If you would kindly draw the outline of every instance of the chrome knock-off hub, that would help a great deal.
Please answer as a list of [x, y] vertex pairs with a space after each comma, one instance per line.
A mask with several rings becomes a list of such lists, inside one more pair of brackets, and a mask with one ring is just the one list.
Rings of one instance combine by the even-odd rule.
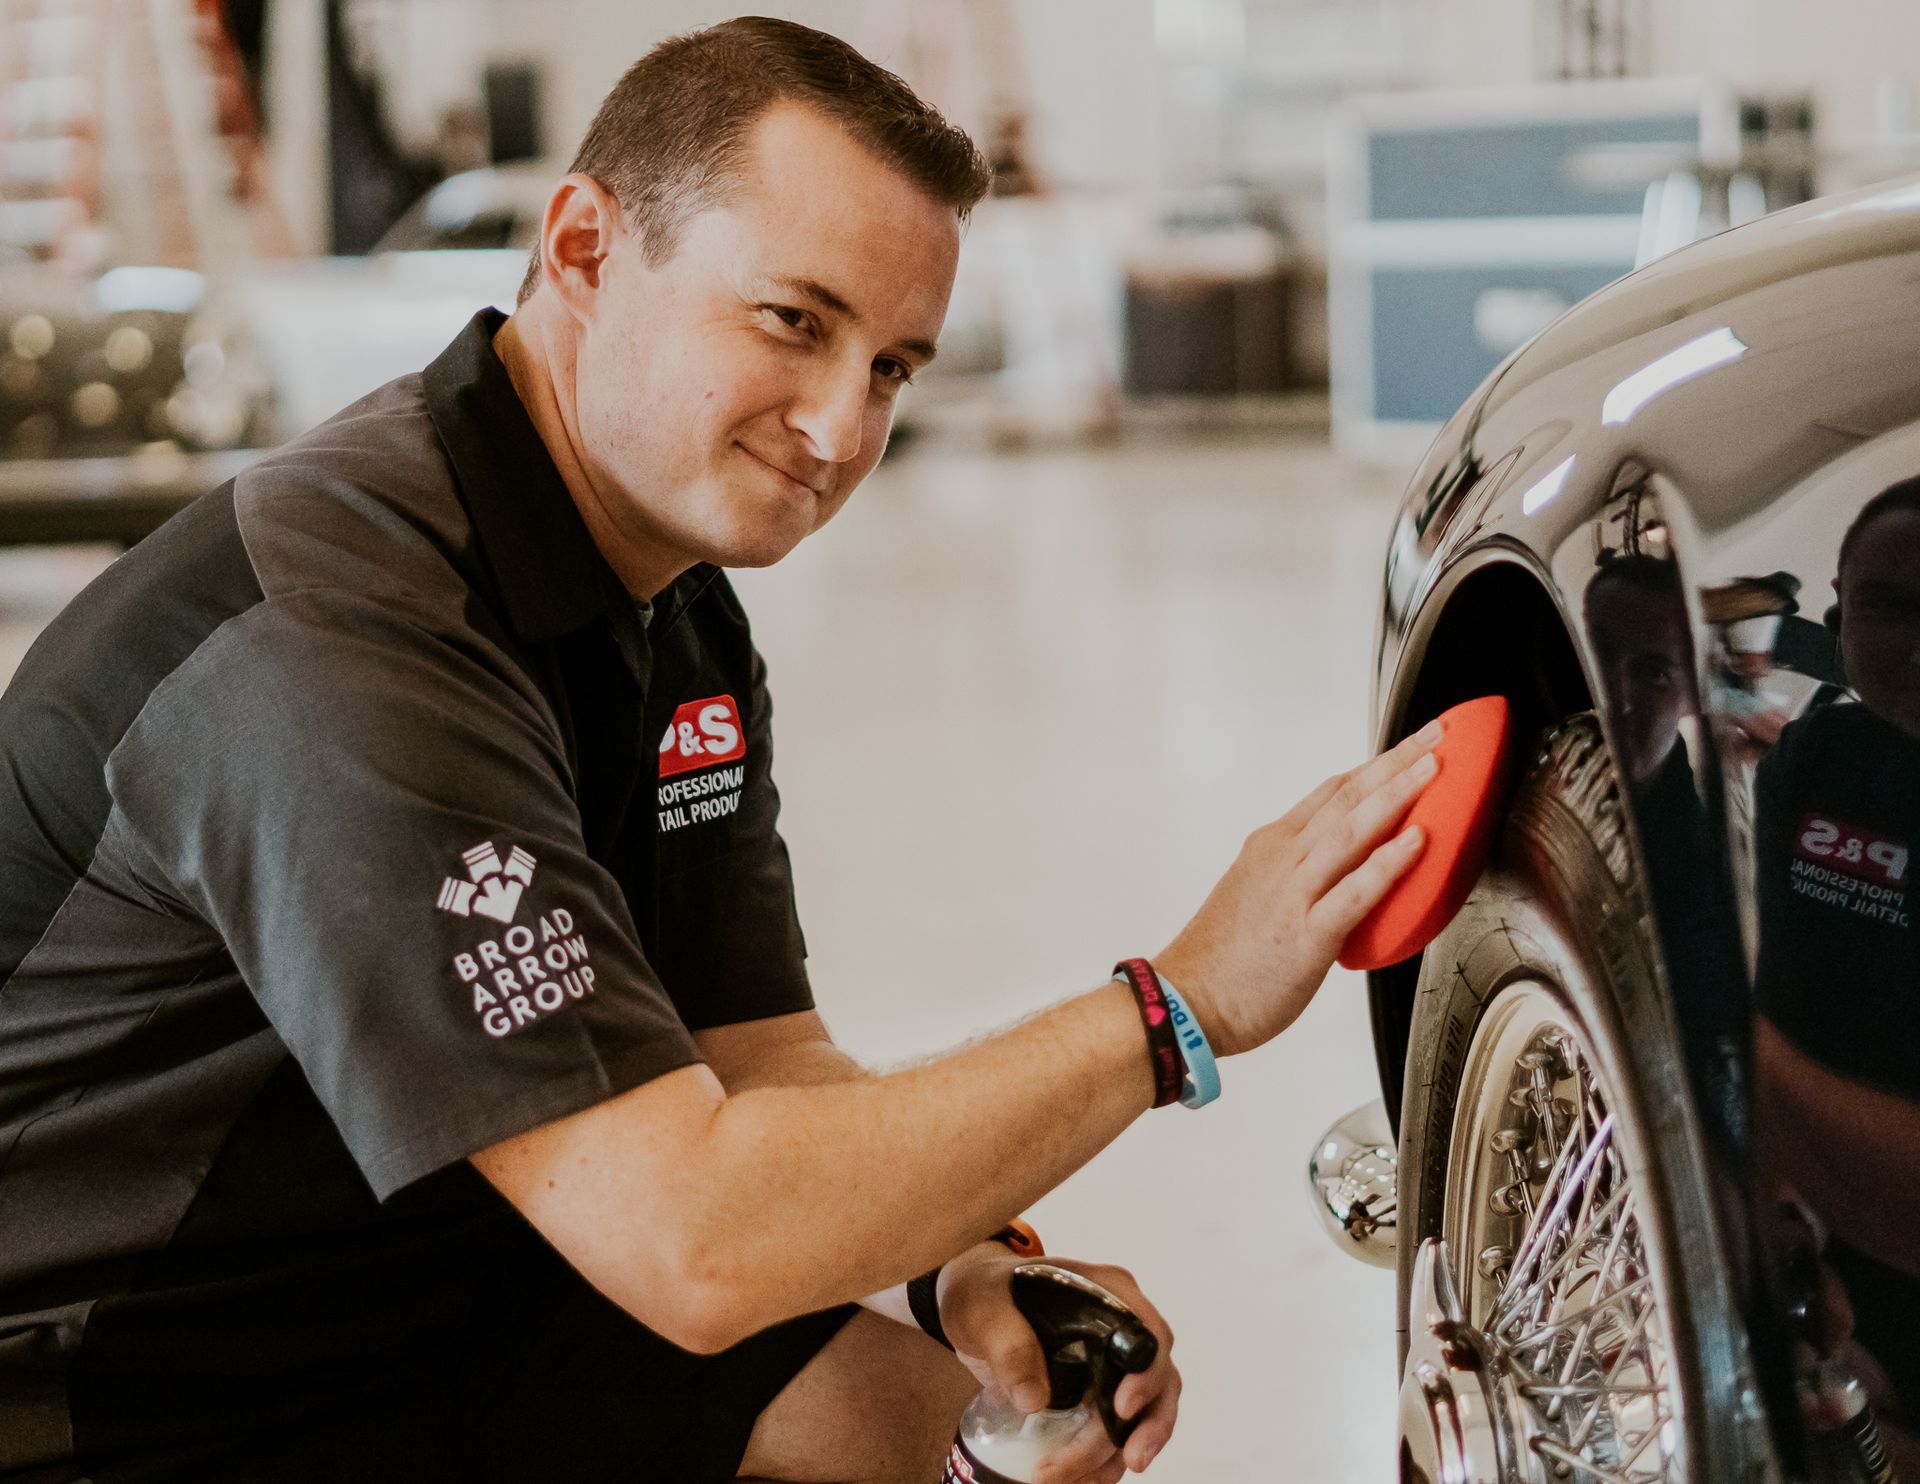
[[1410, 1293], [1410, 1342], [1400, 1395], [1401, 1484], [1504, 1484], [1516, 1477], [1511, 1395], [1500, 1370], [1498, 1355], [1467, 1321], [1452, 1280], [1445, 1242], [1429, 1237], [1417, 1251]]

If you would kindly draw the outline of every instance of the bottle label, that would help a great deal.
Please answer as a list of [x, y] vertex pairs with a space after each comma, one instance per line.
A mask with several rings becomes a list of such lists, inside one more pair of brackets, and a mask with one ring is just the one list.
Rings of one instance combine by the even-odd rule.
[[1012, 1479], [979, 1462], [957, 1438], [951, 1448], [941, 1484], [1023, 1484], [1023, 1481]]

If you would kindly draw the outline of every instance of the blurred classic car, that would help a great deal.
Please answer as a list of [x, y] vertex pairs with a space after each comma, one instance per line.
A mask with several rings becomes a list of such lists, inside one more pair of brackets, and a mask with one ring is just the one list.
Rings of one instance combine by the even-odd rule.
[[390, 379], [422, 369], [450, 342], [477, 309], [490, 305], [511, 311], [546, 202], [561, 169], [526, 165], [468, 171], [435, 184], [384, 236], [369, 256], [274, 260], [252, 264], [222, 280], [215, 301], [248, 327], [274, 385], [278, 437], [294, 437]]
[[130, 543], [245, 465], [261, 448], [303, 431], [380, 384], [429, 362], [479, 306], [512, 304], [553, 176], [531, 166], [468, 172], [437, 184], [389, 231], [371, 256], [264, 261], [213, 277], [177, 268], [126, 263], [89, 280], [43, 267], [9, 265], [0, 277], [0, 543], [99, 539]]
[[132, 540], [239, 467], [271, 433], [271, 390], [242, 330], [206, 309], [203, 276], [171, 267], [122, 266], [90, 280], [47, 267], [15, 264], [0, 273], [0, 541]]
[[1315, 1149], [1308, 1179], [1335, 1239], [1397, 1272], [1402, 1342], [1400, 1479], [1424, 1483], [1920, 1479], [1920, 941], [1912, 930], [1911, 853], [1920, 823], [1920, 180], [1789, 209], [1669, 255], [1585, 300], [1508, 359], [1446, 426], [1408, 491], [1387, 551], [1373, 713], [1381, 747], [1471, 696], [1506, 696], [1520, 741], [1499, 840], [1464, 910], [1422, 956], [1369, 976], [1382, 1100], [1338, 1123]]

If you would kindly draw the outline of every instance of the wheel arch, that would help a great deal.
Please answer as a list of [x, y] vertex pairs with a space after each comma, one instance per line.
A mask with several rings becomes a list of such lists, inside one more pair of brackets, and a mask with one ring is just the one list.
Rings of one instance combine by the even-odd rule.
[[[1376, 746], [1386, 748], [1453, 705], [1479, 696], [1500, 695], [1511, 705], [1516, 736], [1531, 739], [1557, 720], [1594, 706], [1594, 696], [1573, 633], [1548, 581], [1522, 554], [1495, 548], [1452, 566], [1421, 608], [1409, 630], [1392, 681], [1382, 690]], [[1422, 958], [1369, 973], [1369, 1001], [1374, 1045], [1384, 1102], [1394, 1133], [1398, 1136], [1408, 1038]]]

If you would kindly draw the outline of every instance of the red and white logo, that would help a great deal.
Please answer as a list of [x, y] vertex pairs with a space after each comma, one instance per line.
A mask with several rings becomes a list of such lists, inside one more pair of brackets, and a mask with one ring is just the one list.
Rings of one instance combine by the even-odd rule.
[[659, 777], [664, 779], [742, 758], [746, 752], [745, 733], [736, 704], [730, 694], [684, 703], [677, 710], [659, 746]]
[[1808, 813], [1799, 824], [1794, 853], [1803, 859], [1837, 869], [1852, 877], [1886, 887], [1900, 888], [1905, 886], [1909, 862], [1908, 846], [1865, 829], [1815, 813]]

